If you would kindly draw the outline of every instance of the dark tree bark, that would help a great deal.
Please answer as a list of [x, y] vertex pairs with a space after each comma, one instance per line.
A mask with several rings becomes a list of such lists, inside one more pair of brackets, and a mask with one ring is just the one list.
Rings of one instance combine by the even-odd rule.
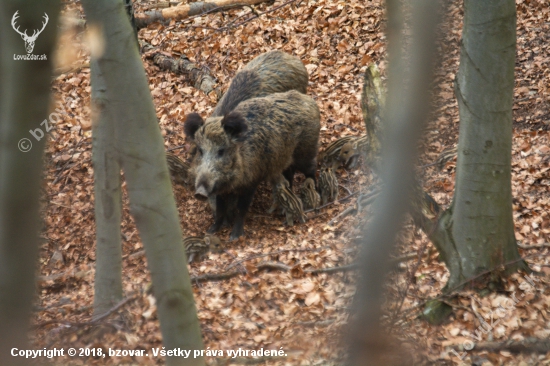
[[[35, 277], [38, 253], [40, 224], [39, 215], [39, 194], [41, 184], [44, 146], [48, 136], [41, 122], [48, 118], [53, 49], [55, 44], [59, 7], [59, 1], [23, 1], [8, 0], [0, 2], [0, 273], [0, 365], [18, 365], [30, 363], [25, 358], [11, 356], [11, 348], [29, 349], [27, 338], [32, 302], [35, 292]], [[28, 29], [28, 34], [32, 35], [32, 30], [41, 28], [47, 14], [48, 22], [36, 40], [32, 55], [46, 55], [47, 59], [30, 61], [15, 60], [14, 55], [27, 55], [22, 38], [10, 25], [17, 10], [19, 16], [15, 21], [21, 30]], [[41, 139], [37, 140], [28, 131], [33, 130]], [[23, 152], [31, 144], [32, 148], [27, 152]], [[42, 134], [36, 132], [38, 128], [42, 129]]]
[[133, 30], [136, 41], [139, 45], [138, 36], [138, 32], [137, 34], [138, 29], [136, 23], [135, 15], [133, 5], [133, 1], [131, 0], [123, 0], [125, 8]]

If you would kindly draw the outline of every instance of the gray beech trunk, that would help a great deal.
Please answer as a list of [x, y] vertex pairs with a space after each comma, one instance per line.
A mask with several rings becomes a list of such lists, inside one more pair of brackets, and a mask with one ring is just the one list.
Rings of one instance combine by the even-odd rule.
[[[48, 118], [50, 99], [50, 87], [52, 71], [51, 58], [55, 42], [59, 5], [58, 1], [9, 1], [0, 1], [0, 365], [18, 365], [30, 363], [25, 358], [11, 356], [11, 348], [30, 349], [27, 340], [32, 301], [35, 293], [35, 277], [38, 252], [40, 223], [39, 216], [39, 197], [42, 175], [44, 145], [48, 137], [42, 122]], [[34, 29], [41, 29], [45, 12], [50, 20], [35, 42], [33, 55], [47, 55], [47, 60], [14, 60], [14, 55], [27, 55], [23, 39], [10, 25], [16, 10], [18, 14], [16, 24], [21, 32], [28, 28], [27, 34], [31, 35]], [[39, 142], [28, 132], [40, 128], [44, 131]], [[27, 153], [20, 150], [31, 146]]]
[[439, 249], [451, 275], [446, 288], [452, 289], [464, 281], [505, 264], [510, 272], [524, 265], [519, 256], [515, 239], [512, 211], [511, 170], [512, 115], [516, 38], [516, 12], [514, 0], [490, 0], [486, 1], [466, 0], [463, 35], [459, 71], [457, 75], [455, 92], [459, 103], [460, 125], [455, 193], [451, 207], [441, 217], [435, 237]]
[[[189, 350], [201, 350], [203, 346], [182, 240], [182, 235], [167, 167], [163, 142], [145, 73], [136, 45], [136, 41], [121, 0], [87, 0], [83, 2], [89, 26], [100, 30], [104, 46], [101, 53], [91, 55], [97, 62], [98, 69], [104, 76], [106, 101], [112, 105], [112, 114], [109, 118], [115, 123], [113, 133], [122, 168], [124, 169], [131, 210], [144, 245], [152, 277], [163, 341], [167, 349], [179, 348]], [[167, 357], [167, 365], [204, 365], [204, 358], [190, 359]]]
[[118, 153], [114, 136], [116, 122], [113, 117], [113, 105], [107, 100], [105, 81], [96, 59], [91, 64], [91, 75], [93, 114], [92, 118], [94, 179], [96, 231], [96, 266], [94, 286], [94, 315], [99, 315], [105, 312], [122, 299], [123, 294], [122, 285], [122, 276], [121, 225], [121, 194], [120, 167]]

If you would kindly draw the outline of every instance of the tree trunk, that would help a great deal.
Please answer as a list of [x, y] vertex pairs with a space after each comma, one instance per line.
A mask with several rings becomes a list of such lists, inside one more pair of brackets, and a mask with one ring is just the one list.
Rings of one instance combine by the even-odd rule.
[[[0, 1], [0, 275], [0, 365], [20, 365], [30, 363], [24, 358], [11, 356], [11, 348], [29, 349], [27, 338], [32, 302], [35, 292], [35, 277], [38, 252], [40, 223], [39, 216], [39, 194], [42, 181], [42, 167], [44, 147], [47, 137], [45, 125], [40, 123], [48, 119], [48, 108], [50, 104], [50, 87], [52, 71], [52, 58], [56, 35], [59, 6], [58, 1]], [[32, 34], [32, 29], [40, 29], [44, 21], [44, 13], [48, 15], [48, 23], [38, 38], [31, 53], [35, 55], [46, 55], [47, 59], [30, 61], [14, 59], [14, 55], [26, 55], [25, 45], [20, 35], [12, 28], [11, 22], [17, 10], [19, 16], [15, 21], [20, 30], [28, 29], [27, 34]], [[33, 137], [29, 130], [33, 131], [38, 138]]]
[[[513, 271], [525, 266], [519, 255], [515, 239], [512, 211], [511, 169], [512, 114], [516, 36], [516, 12], [514, 0], [500, 0], [484, 1], [466, 0], [460, 66], [456, 81], [456, 93], [459, 105], [460, 125], [455, 193], [451, 207], [440, 219], [438, 235], [445, 254], [443, 258], [451, 274], [446, 288], [451, 289], [463, 282], [484, 272], [496, 269], [501, 265], [507, 265], [507, 271]], [[491, 277], [495, 278], [499, 274], [493, 272]]]
[[[413, 163], [416, 155], [417, 142], [427, 118], [430, 102], [430, 88], [435, 50], [435, 37], [438, 18], [437, 3], [430, 0], [417, 0], [411, 10], [411, 31], [412, 35], [409, 57], [403, 55], [402, 50], [405, 43], [401, 21], [405, 18], [400, 0], [387, 0], [389, 61], [388, 76], [388, 96], [384, 113], [384, 135], [381, 142], [381, 152], [380, 177], [384, 184], [382, 192], [375, 202], [374, 216], [362, 230], [362, 236], [365, 240], [361, 252], [361, 272], [353, 302], [350, 324], [350, 330], [347, 335], [350, 350], [347, 365], [410, 365], [410, 358], [404, 357], [401, 349], [391, 348], [384, 330], [380, 323], [382, 302], [384, 297], [383, 283], [389, 270], [389, 255], [394, 245], [396, 234], [399, 230], [408, 205], [408, 200], [414, 187]], [[372, 66], [366, 72], [363, 106], [371, 111], [376, 110], [384, 104], [380, 84], [375, 79], [377, 74]], [[368, 133], [375, 133], [377, 113], [374, 118], [365, 118]], [[406, 58], [409, 62], [408, 67], [404, 67]]]
[[94, 315], [101, 315], [123, 298], [122, 281], [121, 222], [121, 194], [120, 167], [114, 135], [116, 121], [113, 117], [113, 104], [108, 102], [104, 77], [97, 63], [97, 60], [92, 60], [91, 67], [92, 101], [93, 113], [92, 117], [94, 181], [96, 232], [96, 262], [94, 286]]
[[[143, 242], [151, 272], [164, 346], [169, 349], [201, 350], [203, 346], [187, 265], [180, 226], [166, 161], [163, 142], [144, 70], [130, 25], [120, 0], [85, 0], [83, 4], [90, 25], [94, 24], [102, 33], [104, 48], [101, 54], [92, 54], [104, 76], [107, 101], [113, 105], [112, 119], [116, 122], [114, 136], [126, 179], [131, 211]], [[185, 358], [168, 357], [167, 365], [204, 365], [204, 358]]]

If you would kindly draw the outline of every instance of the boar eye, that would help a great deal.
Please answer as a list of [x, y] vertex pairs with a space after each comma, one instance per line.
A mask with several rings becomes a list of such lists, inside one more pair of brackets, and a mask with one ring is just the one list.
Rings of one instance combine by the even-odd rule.
[[218, 152], [218, 157], [220, 157], [224, 155], [225, 149], [221, 148], [223, 149], [219, 149]]
[[197, 151], [199, 155], [203, 155], [203, 151], [202, 148], [198, 147], [197, 150]]

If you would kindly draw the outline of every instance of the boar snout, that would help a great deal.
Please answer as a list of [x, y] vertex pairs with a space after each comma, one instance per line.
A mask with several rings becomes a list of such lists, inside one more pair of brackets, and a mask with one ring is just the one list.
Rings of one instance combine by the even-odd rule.
[[208, 197], [208, 193], [204, 184], [200, 184], [196, 189], [195, 194], [195, 198], [202, 200], [206, 200]]

